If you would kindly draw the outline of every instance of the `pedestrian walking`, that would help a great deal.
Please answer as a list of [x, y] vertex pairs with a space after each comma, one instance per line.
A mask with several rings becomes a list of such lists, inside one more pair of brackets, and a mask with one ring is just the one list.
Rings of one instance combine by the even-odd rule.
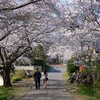
[[48, 78], [48, 74], [45, 68], [42, 73], [43, 86], [45, 90], [47, 84]]
[[35, 70], [33, 77], [35, 82], [35, 85], [36, 89], [40, 89], [40, 83], [41, 73], [40, 73], [38, 68], [36, 68], [36, 72]]

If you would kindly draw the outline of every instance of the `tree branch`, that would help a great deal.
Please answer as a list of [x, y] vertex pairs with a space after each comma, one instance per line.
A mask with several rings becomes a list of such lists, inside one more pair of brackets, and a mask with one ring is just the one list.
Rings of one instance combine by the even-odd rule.
[[25, 47], [27, 48], [23, 48], [25, 49], [20, 52], [16, 54], [16, 56], [11, 59], [12, 64], [15, 60], [16, 62], [17, 57], [18, 58], [27, 51], [30, 47], [30, 46]]
[[40, 0], [33, 0], [29, 1], [29, 2], [16, 7], [6, 8], [2, 8], [1, 11], [11, 10], [15, 10], [21, 8], [22, 8], [33, 3], [35, 3], [39, 1], [42, 1]]
[[4, 63], [4, 58], [2, 52], [2, 47], [0, 47], [0, 57], [3, 63]]

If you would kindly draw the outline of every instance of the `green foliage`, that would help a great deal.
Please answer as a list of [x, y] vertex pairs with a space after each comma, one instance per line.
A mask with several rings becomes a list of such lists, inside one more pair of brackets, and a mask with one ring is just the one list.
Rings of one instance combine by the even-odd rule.
[[44, 61], [45, 60], [35, 59], [34, 58], [33, 65], [38, 66], [44, 66]]
[[22, 80], [21, 76], [16, 76], [12, 78], [12, 83], [14, 83], [18, 81], [21, 81]]
[[91, 96], [95, 96], [96, 94], [96, 92], [93, 87], [89, 88], [86, 86], [81, 86], [83, 87], [79, 87], [78, 92], [79, 93], [85, 95]]
[[93, 85], [98, 95], [98, 92], [100, 95], [100, 77], [95, 80]]
[[[40, 45], [36, 46], [34, 49], [34, 51], [28, 51], [23, 55], [26, 57], [30, 59], [32, 65], [44, 65], [44, 62], [45, 56], [43, 47]], [[29, 63], [28, 63], [24, 61], [25, 62], [18, 61], [17, 60], [15, 64], [21, 66], [29, 66]], [[39, 60], [36, 60], [37, 59]], [[43, 61], [42, 62], [42, 60], [43, 60]]]
[[[1, 86], [0, 89], [0, 100], [19, 100], [22, 95], [24, 95], [25, 92], [27, 88], [23, 87], [14, 87], [16, 86], [10, 87], [5, 87]], [[20, 95], [19, 96], [19, 94], [20, 94]]]
[[98, 60], [95, 62], [96, 68], [97, 69], [95, 70], [100, 71], [100, 60]]
[[[8, 100], [7, 97], [8, 97], [12, 94], [10, 93], [13, 92], [13, 88], [9, 87], [10, 88], [0, 87], [0, 100]], [[7, 91], [11, 90], [10, 91], [10, 92]]]
[[46, 64], [45, 66], [47, 71], [51, 70], [50, 69], [50, 66]]
[[72, 58], [68, 60], [67, 65], [67, 70], [69, 74], [75, 72], [75, 70], [79, 70], [79, 67], [74, 65], [73, 62], [74, 62], [74, 58]]
[[25, 78], [25, 72], [26, 74], [25, 70], [17, 70], [16, 72], [16, 76], [19, 76], [20, 74], [21, 78]]
[[35, 47], [33, 53], [33, 55], [34, 59], [38, 58], [39, 59], [45, 59], [44, 50], [42, 46], [40, 45], [39, 45]]
[[78, 56], [77, 54], [72, 56], [72, 58], [68, 60], [67, 65], [68, 72], [71, 73], [77, 69], [73, 69], [75, 68], [75, 65], [73, 65], [73, 61], [78, 59], [73, 59], [75, 58], [83, 58], [81, 60], [83, 61], [85, 65], [90, 67], [91, 68], [84, 67], [83, 70], [84, 73], [91, 73], [94, 79], [93, 81], [93, 85], [90, 85], [89, 80], [86, 84], [84, 83], [85, 84], [81, 87], [79, 86], [77, 91], [78, 91], [79, 94], [84, 96], [89, 98], [85, 100], [100, 100], [100, 60], [99, 60], [95, 58], [93, 58], [92, 52], [89, 52], [81, 54]]
[[15, 73], [12, 73], [10, 74], [11, 78], [12, 80], [12, 78], [20, 75], [22, 77], [20, 78], [25, 78], [26, 77], [25, 72], [26, 74], [25, 70], [15, 70]]

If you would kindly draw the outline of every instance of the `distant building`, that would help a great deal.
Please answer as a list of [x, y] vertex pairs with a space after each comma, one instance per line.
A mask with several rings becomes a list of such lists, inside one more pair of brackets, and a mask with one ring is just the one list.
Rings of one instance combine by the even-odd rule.
[[61, 59], [60, 55], [56, 55], [56, 57], [53, 57], [49, 55], [49, 57], [47, 54], [46, 58], [46, 62], [49, 63], [61, 63]]

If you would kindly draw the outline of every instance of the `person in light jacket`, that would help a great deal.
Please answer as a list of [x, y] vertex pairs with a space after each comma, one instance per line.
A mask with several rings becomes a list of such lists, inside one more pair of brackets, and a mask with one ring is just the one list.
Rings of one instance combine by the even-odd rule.
[[47, 84], [48, 78], [48, 76], [47, 78], [48, 74], [45, 68], [42, 73], [43, 86], [45, 90]]

